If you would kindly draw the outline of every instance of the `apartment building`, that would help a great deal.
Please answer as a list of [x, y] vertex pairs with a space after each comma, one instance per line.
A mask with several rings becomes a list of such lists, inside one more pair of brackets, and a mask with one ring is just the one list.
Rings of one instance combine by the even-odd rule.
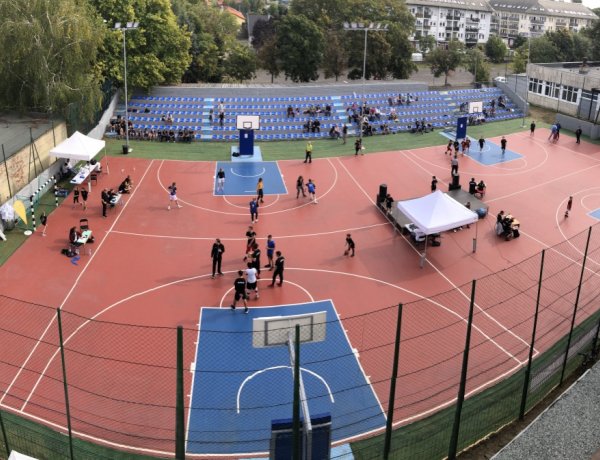
[[490, 35], [497, 35], [505, 39], [509, 46], [518, 35], [539, 36], [546, 32], [563, 28], [576, 32], [591, 25], [598, 17], [588, 8], [582, 4], [551, 0], [406, 0], [409, 11], [415, 16], [415, 32], [411, 39], [416, 46], [420, 37], [426, 35], [433, 35], [439, 43], [444, 43], [452, 39], [457, 39], [470, 46], [486, 42]]
[[483, 0], [406, 0], [407, 8], [415, 17], [415, 33], [410, 39], [416, 43], [421, 36], [430, 35], [436, 38], [439, 43], [445, 43], [453, 39], [459, 40], [472, 47], [478, 43], [485, 43], [489, 37], [490, 23], [493, 11], [488, 2]]

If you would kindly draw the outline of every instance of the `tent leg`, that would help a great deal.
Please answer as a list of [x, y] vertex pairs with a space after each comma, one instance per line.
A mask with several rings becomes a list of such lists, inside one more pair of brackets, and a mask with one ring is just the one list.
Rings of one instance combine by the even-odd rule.
[[425, 241], [425, 245], [423, 253], [421, 254], [420, 261], [420, 268], [422, 269], [424, 266], [426, 260], [426, 256], [428, 240], [428, 235], [426, 235]]
[[109, 174], [109, 165], [106, 153], [106, 147], [104, 147], [104, 158], [106, 169], [106, 173]]
[[478, 222], [477, 220], [475, 227], [476, 235], [475, 233], [475, 238], [473, 238], [473, 251], [471, 252], [475, 253], [477, 248], [477, 244], [478, 228]]

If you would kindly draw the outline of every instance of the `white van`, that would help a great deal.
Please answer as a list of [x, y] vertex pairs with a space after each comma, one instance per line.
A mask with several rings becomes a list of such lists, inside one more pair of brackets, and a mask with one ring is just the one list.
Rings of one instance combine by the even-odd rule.
[[412, 62], [422, 62], [423, 60], [423, 54], [421, 53], [412, 53], [411, 58]]

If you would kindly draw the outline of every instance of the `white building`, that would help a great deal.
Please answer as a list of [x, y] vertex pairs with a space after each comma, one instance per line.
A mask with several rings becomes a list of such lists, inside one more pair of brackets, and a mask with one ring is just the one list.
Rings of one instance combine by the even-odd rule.
[[415, 17], [415, 33], [410, 39], [416, 43], [421, 36], [429, 35], [434, 36], [438, 43], [446, 43], [452, 39], [456, 39], [470, 46], [480, 43], [485, 43], [489, 37], [490, 25], [493, 11], [488, 2], [484, 0], [406, 0], [407, 8]]
[[581, 4], [550, 0], [406, 0], [407, 7], [415, 18], [415, 32], [411, 39], [417, 45], [419, 38], [425, 35], [434, 36], [438, 43], [445, 43], [452, 39], [457, 39], [469, 46], [487, 42], [490, 35], [497, 35], [503, 38], [510, 44], [519, 35], [527, 35], [531, 30], [532, 36], [539, 36], [546, 32], [563, 28], [576, 32], [591, 25], [598, 17], [588, 8]]

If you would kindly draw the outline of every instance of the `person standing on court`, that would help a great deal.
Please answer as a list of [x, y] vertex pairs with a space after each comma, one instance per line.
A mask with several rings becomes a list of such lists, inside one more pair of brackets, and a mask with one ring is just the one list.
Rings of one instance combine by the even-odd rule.
[[310, 140], [308, 140], [306, 145], [305, 152], [305, 158], [304, 163], [311, 163], [312, 161], [312, 156], [313, 146]]
[[352, 238], [350, 233], [349, 232], [346, 236], [345, 243], [345, 248], [344, 255], [346, 256], [350, 255], [352, 257], [356, 256], [355, 255], [355, 244]]
[[569, 212], [570, 212], [572, 208], [573, 198], [574, 197], [570, 196], [568, 201], [567, 204], [566, 210], [564, 216], [566, 218], [570, 217], [569, 216]]
[[211, 250], [212, 266], [212, 279], [214, 279], [216, 273], [223, 275], [221, 270], [222, 256], [225, 251], [225, 247], [217, 237], [214, 243]]
[[530, 136], [534, 136], [535, 128], [536, 130], [536, 125], [535, 121], [532, 121], [530, 125]]
[[248, 299], [250, 295], [250, 291], [254, 291], [255, 295], [255, 299], [259, 299], [258, 284], [258, 274], [256, 269], [251, 263], [247, 263], [247, 269], [245, 270], [246, 274], [246, 279], [247, 283], [246, 286]]
[[316, 193], [316, 185], [311, 181], [313, 180], [309, 178], [308, 180], [307, 187], [308, 194], [311, 200], [314, 204], [317, 204]]
[[40, 217], [40, 223], [43, 227], [42, 236], [46, 237], [47, 223], [47, 216], [45, 212], [46, 211], [43, 211]]
[[247, 283], [243, 276], [244, 272], [240, 269], [238, 272], [238, 277], [234, 281], [234, 300], [231, 305], [231, 309], [235, 310], [237, 302], [242, 299], [245, 308], [244, 313], [248, 313], [248, 308], [246, 300], [248, 296], [247, 293]]
[[175, 182], [173, 182], [168, 188], [170, 202], [168, 206], [168, 210], [172, 209], [171, 208], [171, 202], [175, 202], [178, 208], [182, 208], [182, 206], [178, 204], [177, 191], [177, 187]]
[[82, 188], [81, 190], [81, 194], [83, 210], [86, 210], [87, 208], [88, 191], [86, 188]]
[[272, 288], [275, 284], [276, 278], [279, 277], [279, 287], [283, 284], [284, 279], [283, 274], [284, 271], [285, 259], [280, 251], [276, 251], [276, 255], [277, 257], [275, 263], [275, 268], [270, 286]]
[[102, 216], [107, 218], [106, 211], [111, 199], [107, 189], [106, 188], [102, 190], [101, 194], [102, 212]]
[[504, 155], [505, 153], [507, 142], [506, 138], [503, 136], [502, 135], [501, 142], [501, 154]]
[[346, 144], [348, 131], [348, 128], [345, 122], [343, 125], [342, 132], [343, 145], [344, 144]]
[[249, 203], [249, 209], [251, 217], [251, 221], [254, 225], [254, 223], [258, 222], [258, 214], [259, 204], [256, 198], [252, 198], [252, 199]]
[[304, 181], [303, 176], [299, 175], [296, 184], [297, 193], [297, 197], [298, 199], [301, 192], [304, 198], [306, 196], [304, 188]]
[[580, 140], [582, 133], [582, 131], [581, 127], [577, 127], [579, 128], [575, 131], [576, 139], [576, 144], [580, 144]]
[[431, 187], [431, 192], [435, 192], [437, 188], [437, 185], [438, 181], [436, 177], [437, 176], [432, 176]]
[[260, 277], [261, 269], [260, 263], [261, 251], [258, 244], [254, 243], [252, 247], [252, 251], [250, 257], [252, 265], [256, 269], [258, 277]]
[[76, 204], [79, 205], [79, 201], [80, 191], [79, 186], [76, 186], [73, 190], [73, 206], [72, 206], [74, 209]]
[[[247, 231], [245, 235], [247, 239], [247, 244], [245, 252], [246, 255], [251, 252], [252, 248], [252, 247], [256, 241], [256, 232], [254, 231], [252, 226], [249, 226]], [[248, 258], [246, 257], [245, 256], [244, 261]]]
[[459, 165], [456, 153], [455, 153], [451, 161], [451, 175], [458, 174], [458, 167]]
[[560, 123], [560, 122], [557, 121], [555, 125], [556, 125], [556, 130], [555, 141], [558, 141], [560, 136], [560, 131], [562, 127]]
[[267, 238], [266, 246], [267, 250], [267, 256], [268, 262], [265, 266], [265, 268], [269, 268], [270, 272], [274, 268], [274, 264], [273, 257], [276, 245], [274, 239], [273, 241], [272, 235], [269, 234]]
[[257, 194], [257, 199], [261, 204], [264, 203], [264, 183], [262, 177], [258, 179], [257, 188], [256, 186]]
[[221, 168], [220, 168], [217, 174], [217, 193], [219, 192], [223, 192], [224, 190], [225, 177], [225, 173], [223, 169]]
[[469, 191], [468, 193], [474, 196], [477, 190], [477, 184], [474, 178], [471, 178], [468, 185], [469, 185]]
[[478, 143], [479, 141], [480, 150], [480, 154], [483, 150], [483, 148], [485, 144], [485, 140], [482, 135], [482, 137], [479, 139]]
[[360, 151], [362, 155], [362, 143], [361, 138], [357, 138], [354, 144], [355, 150], [355, 156], [357, 156]]

